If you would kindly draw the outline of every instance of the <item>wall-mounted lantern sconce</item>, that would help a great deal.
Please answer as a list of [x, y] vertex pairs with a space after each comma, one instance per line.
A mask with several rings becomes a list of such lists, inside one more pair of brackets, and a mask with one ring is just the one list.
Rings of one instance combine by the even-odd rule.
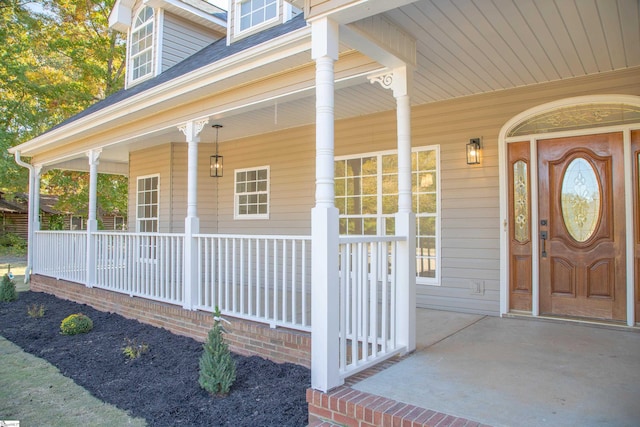
[[218, 178], [223, 176], [223, 156], [218, 154], [218, 133], [219, 129], [223, 127], [223, 126], [219, 124], [215, 124], [211, 126], [216, 129], [215, 150], [215, 155], [210, 156], [210, 177], [214, 177]]
[[480, 138], [472, 138], [466, 146], [466, 152], [467, 164], [471, 165], [480, 163], [480, 151], [481, 147], [480, 142]]

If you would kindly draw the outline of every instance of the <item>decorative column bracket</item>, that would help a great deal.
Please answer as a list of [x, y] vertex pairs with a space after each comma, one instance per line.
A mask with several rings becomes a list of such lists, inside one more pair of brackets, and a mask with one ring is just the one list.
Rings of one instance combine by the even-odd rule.
[[385, 89], [390, 89], [393, 91], [394, 97], [409, 96], [411, 77], [412, 68], [408, 66], [404, 66], [395, 68], [389, 71], [369, 76], [368, 78], [371, 84], [378, 84]]
[[208, 123], [209, 118], [197, 121], [190, 121], [178, 126], [178, 129], [186, 136], [187, 142], [196, 139], [206, 124]]

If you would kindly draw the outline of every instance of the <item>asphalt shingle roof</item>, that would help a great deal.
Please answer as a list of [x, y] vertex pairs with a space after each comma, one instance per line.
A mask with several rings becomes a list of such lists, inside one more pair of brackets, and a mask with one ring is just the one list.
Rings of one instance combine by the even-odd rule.
[[62, 127], [79, 119], [87, 116], [165, 83], [198, 69], [240, 52], [257, 46], [272, 39], [304, 27], [306, 22], [301, 14], [285, 23], [265, 30], [235, 42], [227, 46], [225, 38], [218, 40], [182, 61], [153, 78], [126, 89], [120, 91], [90, 106], [81, 112], [53, 127], [49, 131]]

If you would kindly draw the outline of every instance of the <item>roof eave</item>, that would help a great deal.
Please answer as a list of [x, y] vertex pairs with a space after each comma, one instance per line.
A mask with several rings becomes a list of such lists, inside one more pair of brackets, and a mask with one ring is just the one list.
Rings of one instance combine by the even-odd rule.
[[151, 88], [65, 125], [47, 132], [19, 145], [8, 149], [10, 153], [20, 152], [22, 156], [31, 157], [61, 144], [66, 140], [88, 133], [94, 128], [127, 116], [130, 111], [136, 111], [165, 102], [189, 92], [195, 91], [203, 87], [292, 55], [310, 49], [311, 42], [310, 37], [311, 33], [309, 25], [301, 28], [202, 67]]

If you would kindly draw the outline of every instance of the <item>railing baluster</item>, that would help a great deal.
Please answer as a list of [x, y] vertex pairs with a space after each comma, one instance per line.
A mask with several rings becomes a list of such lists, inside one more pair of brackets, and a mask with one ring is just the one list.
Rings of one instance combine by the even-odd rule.
[[[290, 236], [254, 236], [200, 235], [193, 236], [197, 239], [196, 272], [201, 281], [198, 289], [197, 304], [199, 309], [212, 310], [218, 304], [221, 310], [239, 317], [264, 322], [271, 325], [310, 330], [309, 270], [312, 265], [308, 262], [310, 237]], [[95, 233], [96, 251], [96, 287], [127, 294], [181, 305], [184, 267], [183, 256], [184, 236], [176, 234], [115, 232], [99, 231]], [[53, 276], [60, 279], [83, 283], [86, 279], [86, 233], [70, 231], [56, 232], [37, 230], [34, 247], [34, 273]]]

